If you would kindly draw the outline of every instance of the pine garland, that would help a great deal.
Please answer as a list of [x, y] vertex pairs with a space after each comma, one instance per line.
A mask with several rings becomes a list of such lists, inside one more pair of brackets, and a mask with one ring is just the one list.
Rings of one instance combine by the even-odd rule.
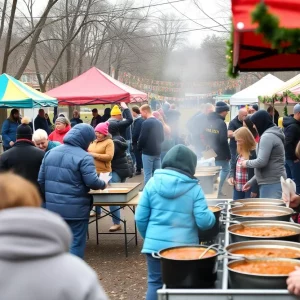
[[227, 45], [226, 52], [226, 58], [228, 66], [228, 68], [227, 73], [230, 78], [236, 78], [239, 76], [238, 72], [234, 72], [233, 63], [233, 31], [234, 33], [233, 24], [232, 27], [229, 40], [227, 40], [226, 45]]
[[269, 13], [267, 6], [263, 3], [259, 3], [256, 7], [252, 14], [252, 19], [253, 23], [258, 23], [258, 26], [256, 30], [256, 33], [262, 34], [267, 41], [271, 44], [272, 48], [278, 49], [279, 53], [296, 53], [300, 48], [300, 29], [290, 29], [279, 27], [279, 18]]
[[[270, 43], [273, 49], [277, 49], [279, 53], [296, 53], [300, 48], [300, 29], [291, 29], [283, 28], [279, 27], [279, 18], [269, 13], [268, 7], [263, 3], [259, 3], [256, 7], [252, 14], [252, 22], [259, 24], [255, 32], [263, 35], [266, 40]], [[234, 71], [233, 64], [233, 35], [234, 29], [232, 25], [230, 38], [227, 42], [227, 46], [226, 57], [228, 65], [228, 76], [232, 78], [237, 78], [239, 74], [238, 75], [238, 71]]]

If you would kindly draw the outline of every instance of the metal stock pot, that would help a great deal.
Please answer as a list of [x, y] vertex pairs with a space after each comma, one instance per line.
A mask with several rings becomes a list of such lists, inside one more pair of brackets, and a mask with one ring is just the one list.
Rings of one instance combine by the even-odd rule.
[[[261, 240], [283, 240], [296, 242], [300, 242], [300, 225], [295, 223], [289, 222], [276, 221], [264, 220], [257, 221], [249, 221], [238, 223], [240, 222], [234, 222], [238, 224], [234, 224], [228, 227], [228, 230], [231, 242], [234, 243], [246, 241]], [[278, 227], [285, 229], [294, 231], [296, 233], [293, 235], [283, 236], [279, 237], [263, 236], [258, 236], [244, 235], [235, 233], [236, 230], [242, 227], [261, 227], [265, 228]]]
[[[164, 284], [169, 288], [212, 288], [217, 278], [217, 262], [218, 255], [224, 254], [224, 251], [221, 252], [217, 247], [219, 246], [217, 244], [216, 247], [195, 245], [189, 245], [185, 246], [173, 247], [160, 250], [158, 253], [152, 253], [153, 257], [161, 260], [162, 279]], [[216, 253], [210, 257], [199, 259], [192, 259], [188, 260], [172, 259], [164, 255], [168, 250], [173, 250], [185, 248], [203, 248], [207, 249], [208, 247]]]
[[[279, 206], [261, 206], [257, 205], [259, 206], [248, 206], [236, 207], [232, 208], [229, 210], [230, 216], [232, 219], [236, 219], [240, 221], [244, 221], [265, 220], [286, 221], [290, 221], [291, 216], [295, 214], [294, 210], [290, 208]], [[254, 213], [258, 213], [265, 214], [262, 216], [258, 216], [244, 215], [246, 212], [246, 214]]]

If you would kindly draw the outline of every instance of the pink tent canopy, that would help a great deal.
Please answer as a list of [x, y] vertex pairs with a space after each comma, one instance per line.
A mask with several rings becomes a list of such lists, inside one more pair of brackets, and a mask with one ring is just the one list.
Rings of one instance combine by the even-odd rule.
[[70, 81], [47, 92], [47, 95], [57, 98], [59, 105], [78, 105], [101, 104], [108, 104], [122, 102], [130, 103], [137, 102], [142, 102], [147, 101], [147, 94], [137, 90], [118, 81], [95, 67], [94, 67]]

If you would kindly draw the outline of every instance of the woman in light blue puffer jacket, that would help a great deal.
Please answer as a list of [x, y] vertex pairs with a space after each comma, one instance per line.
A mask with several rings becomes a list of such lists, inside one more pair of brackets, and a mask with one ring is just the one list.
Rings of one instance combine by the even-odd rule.
[[210, 229], [215, 223], [215, 219], [214, 215], [208, 208], [205, 197], [197, 179], [194, 177], [197, 161], [196, 155], [189, 149], [182, 145], [177, 145], [168, 152], [163, 160], [162, 169], [155, 171], [154, 175], [145, 187], [141, 198], [138, 205], [135, 218], [139, 232], [144, 239], [144, 243], [142, 251], [147, 256], [148, 274], [148, 287], [146, 300], [153, 300], [157, 299], [156, 293], [158, 289], [162, 287], [162, 283], [160, 267], [160, 261], [151, 257], [151, 253], [156, 252], [162, 249], [175, 246], [197, 244], [199, 243], [198, 234], [198, 228], [202, 230]]

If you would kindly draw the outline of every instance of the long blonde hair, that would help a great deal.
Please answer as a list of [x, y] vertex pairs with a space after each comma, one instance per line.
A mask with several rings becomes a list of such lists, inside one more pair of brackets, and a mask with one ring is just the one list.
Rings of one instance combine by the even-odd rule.
[[21, 207], [41, 207], [41, 198], [37, 189], [32, 183], [26, 180], [19, 176], [12, 173], [4, 173], [0, 175], [0, 193], [1, 197], [0, 206], [0, 210], [8, 208]]
[[250, 153], [253, 149], [254, 151], [256, 147], [256, 143], [254, 138], [252, 134], [249, 129], [245, 127], [242, 127], [240, 128], [234, 132], [234, 137], [237, 142], [237, 140], [241, 140], [244, 142], [241, 144], [237, 144], [237, 152], [240, 156], [241, 155], [247, 159], [249, 159]]

